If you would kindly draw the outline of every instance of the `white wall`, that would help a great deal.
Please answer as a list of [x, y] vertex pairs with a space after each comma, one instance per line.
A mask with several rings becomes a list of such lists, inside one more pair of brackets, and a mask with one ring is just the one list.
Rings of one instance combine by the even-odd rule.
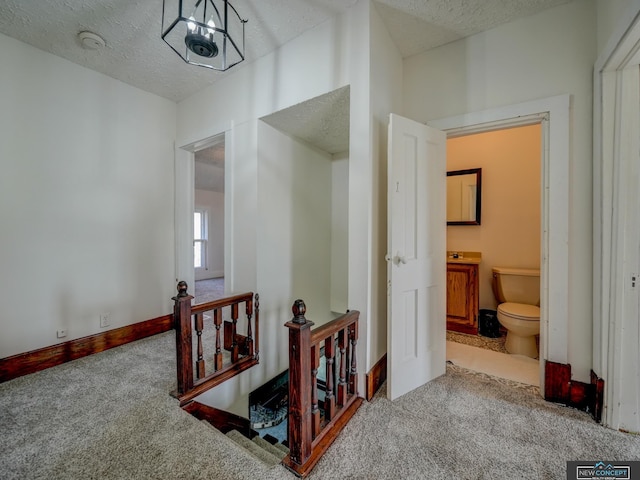
[[288, 368], [288, 332], [282, 325], [292, 317], [291, 308], [294, 299], [304, 299], [307, 306], [306, 316], [318, 326], [333, 318], [330, 312], [331, 222], [331, 176], [332, 164], [330, 155], [310, 148], [301, 142], [282, 133], [263, 122], [258, 123], [258, 223], [257, 228], [258, 242], [257, 261], [260, 286], [261, 305], [276, 309], [277, 314], [264, 316], [261, 327], [262, 345], [261, 364], [259, 368], [265, 372], [265, 380], [275, 376]]
[[[597, 10], [597, 51], [600, 52], [604, 49], [620, 20], [623, 20], [633, 2], [632, 0], [618, 0], [614, 1], [608, 0], [596, 0]], [[631, 18], [626, 18], [627, 23], [631, 21]]]
[[330, 292], [330, 307], [332, 312], [339, 313], [344, 313], [349, 309], [348, 302], [348, 217], [349, 207], [348, 202], [349, 162], [348, 151], [332, 156], [331, 205], [331, 269]]
[[195, 276], [196, 280], [215, 278], [224, 276], [224, 193], [205, 190], [201, 190], [195, 189], [195, 208], [205, 208], [208, 213], [207, 269], [196, 269]]
[[405, 59], [404, 106], [406, 115], [425, 122], [431, 120], [567, 93], [572, 95], [571, 181], [570, 186], [569, 264], [570, 272], [568, 357], [576, 380], [588, 382], [591, 365], [591, 283], [592, 274], [591, 241], [592, 202], [591, 197], [592, 119], [592, 70], [596, 53], [596, 21], [594, 0], [580, 0], [513, 22], [457, 42]]
[[[175, 136], [175, 104], [59, 58], [0, 34], [0, 171], [0, 216], [2, 223], [0, 234], [0, 290], [4, 294], [0, 309], [0, 358], [100, 332], [99, 316], [103, 311], [111, 314], [111, 329], [171, 313], [174, 293], [173, 186], [173, 140]], [[56, 338], [57, 329], [67, 329], [66, 339]]]
[[370, 67], [371, 91], [370, 98], [372, 116], [371, 123], [373, 169], [372, 178], [372, 191], [370, 215], [372, 220], [371, 279], [372, 302], [369, 321], [367, 371], [378, 361], [387, 350], [387, 263], [384, 259], [387, 249], [387, 149], [389, 113], [401, 113], [403, 93], [402, 91], [403, 71], [402, 57], [387, 31], [375, 7], [371, 9], [370, 20], [371, 24]]
[[[231, 279], [232, 291], [250, 290], [259, 292], [261, 297], [261, 368], [252, 369], [249, 376], [229, 382], [216, 391], [215, 396], [224, 403], [252, 390], [286, 367], [284, 361], [288, 350], [281, 345], [289, 335], [283, 324], [291, 318], [291, 306], [294, 299], [304, 294], [293, 293], [298, 277], [284, 265], [272, 265], [269, 239], [256, 233], [264, 231], [263, 206], [265, 183], [262, 179], [264, 156], [279, 153], [275, 151], [263, 151], [259, 141], [265, 130], [258, 118], [350, 84], [349, 200], [348, 307], [362, 311], [361, 338], [366, 338], [370, 287], [368, 279], [369, 258], [371, 179], [371, 148], [370, 144], [368, 42], [369, 20], [369, 2], [363, 0], [343, 15], [328, 21], [298, 37], [272, 54], [239, 68], [211, 87], [178, 104], [178, 145], [186, 145], [227, 130], [231, 131], [225, 184], [230, 188], [226, 242], [231, 250], [224, 274]], [[366, 341], [359, 344], [358, 356], [361, 371], [365, 371]], [[294, 238], [294, 223], [287, 223], [279, 234], [284, 238]], [[313, 303], [307, 298], [309, 319], [322, 321]], [[279, 199], [286, 209], [294, 208], [296, 198], [284, 197]], [[326, 282], [326, 301], [328, 306], [330, 284]], [[313, 256], [313, 251], [308, 248], [300, 254]], [[307, 183], [315, 181], [309, 176]]]

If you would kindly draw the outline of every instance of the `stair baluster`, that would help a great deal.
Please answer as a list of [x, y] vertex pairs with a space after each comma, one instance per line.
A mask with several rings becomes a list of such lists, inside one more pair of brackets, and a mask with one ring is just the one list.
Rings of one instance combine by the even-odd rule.
[[236, 334], [237, 335], [238, 307], [236, 303], [230, 307], [231, 309], [232, 326], [231, 333], [232, 338], [231, 341], [231, 359], [232, 363], [238, 362], [239, 352]]
[[334, 418], [336, 409], [334, 391], [334, 383], [335, 373], [334, 368], [335, 346], [335, 342], [332, 334], [330, 337], [326, 338], [325, 342], [326, 373], [326, 390], [324, 406], [325, 408], [325, 418], [327, 422]]
[[319, 346], [312, 346], [311, 352], [312, 396], [312, 404], [311, 408], [312, 422], [312, 438], [316, 438], [320, 432], [321, 417], [320, 412], [318, 398], [318, 392], [317, 377], [320, 361], [320, 350]]
[[202, 379], [205, 375], [205, 363], [203, 355], [202, 333], [204, 325], [204, 313], [200, 313], [195, 315], [195, 326], [197, 337], [197, 352], [196, 371], [196, 375], [197, 379]]
[[253, 342], [252, 333], [252, 324], [251, 319], [252, 321], [253, 307], [253, 299], [246, 302], [247, 331], [247, 348], [249, 356], [254, 356]]
[[341, 407], [346, 404], [348, 392], [347, 390], [346, 373], [346, 366], [347, 362], [346, 353], [346, 347], [348, 335], [346, 328], [340, 330], [338, 334], [338, 347], [340, 354], [340, 364], [338, 385], [337, 392], [337, 404]]
[[254, 348], [254, 357], [258, 362], [259, 358], [259, 317], [260, 307], [259, 298], [259, 294], [255, 293], [255, 315], [254, 320], [255, 324], [254, 333], [255, 331]]
[[215, 350], [214, 358], [215, 366], [215, 371], [222, 369], [223, 365], [223, 357], [221, 347], [221, 343], [220, 330], [222, 323], [222, 309], [218, 308], [214, 310], [214, 324], [216, 329]]
[[351, 394], [356, 395], [358, 394], [357, 369], [357, 359], [356, 348], [358, 337], [358, 326], [357, 322], [349, 326], [349, 335], [351, 346], [351, 351], [350, 355], [351, 359], [351, 365], [349, 379], [349, 390]]

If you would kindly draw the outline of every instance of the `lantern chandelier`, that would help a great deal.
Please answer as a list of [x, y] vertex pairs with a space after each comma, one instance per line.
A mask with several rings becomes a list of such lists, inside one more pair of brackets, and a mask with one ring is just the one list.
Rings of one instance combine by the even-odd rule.
[[244, 47], [245, 37], [244, 26], [247, 20], [242, 19], [234, 7], [226, 0], [163, 0], [162, 31], [162, 39], [187, 63], [221, 71], [224, 71], [243, 61], [245, 57]]

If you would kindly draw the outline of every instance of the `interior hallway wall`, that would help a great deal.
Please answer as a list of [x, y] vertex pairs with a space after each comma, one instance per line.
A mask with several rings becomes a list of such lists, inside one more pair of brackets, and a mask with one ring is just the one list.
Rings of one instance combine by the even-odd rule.
[[372, 219], [371, 281], [372, 297], [367, 368], [368, 370], [387, 352], [387, 317], [388, 313], [387, 292], [387, 263], [384, 259], [387, 252], [387, 243], [388, 239], [387, 224], [388, 154], [387, 156], [389, 114], [402, 112], [402, 92], [403, 68], [401, 55], [387, 31], [374, 4], [370, 14], [371, 32], [371, 43], [369, 48], [371, 89], [370, 96], [372, 119], [371, 133], [372, 137], [372, 193], [370, 214]]
[[[0, 216], [2, 223], [0, 234], [0, 290], [5, 295], [0, 310], [0, 358], [48, 346], [171, 313], [174, 293], [173, 172], [176, 104], [0, 34], [0, 166]], [[101, 313], [110, 313], [111, 327], [100, 329]], [[58, 329], [66, 329], [67, 337], [60, 339], [55, 335]]]

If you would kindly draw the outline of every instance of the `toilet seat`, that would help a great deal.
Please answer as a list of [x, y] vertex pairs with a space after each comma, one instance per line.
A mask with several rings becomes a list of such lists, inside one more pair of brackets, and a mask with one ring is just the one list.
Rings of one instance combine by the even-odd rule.
[[515, 319], [526, 321], [539, 321], [540, 317], [540, 309], [538, 306], [516, 303], [507, 302], [499, 305], [497, 309], [499, 313]]

